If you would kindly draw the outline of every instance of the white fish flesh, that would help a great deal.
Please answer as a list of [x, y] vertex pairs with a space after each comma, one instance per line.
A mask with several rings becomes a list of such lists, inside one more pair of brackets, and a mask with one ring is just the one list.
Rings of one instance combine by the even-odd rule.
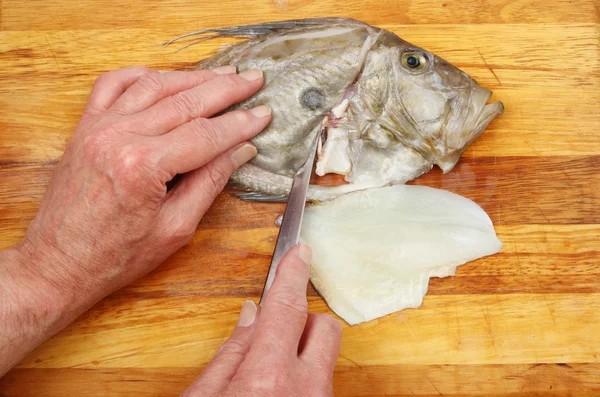
[[306, 208], [300, 240], [313, 248], [313, 259], [311, 265], [311, 281], [333, 311], [351, 325], [367, 321], [407, 308], [418, 308], [427, 292], [430, 277], [447, 277], [455, 274], [456, 267], [481, 257], [497, 253], [503, 245], [496, 236], [492, 222], [484, 210], [471, 200], [448, 191], [421, 186], [397, 185], [349, 193], [336, 199]]

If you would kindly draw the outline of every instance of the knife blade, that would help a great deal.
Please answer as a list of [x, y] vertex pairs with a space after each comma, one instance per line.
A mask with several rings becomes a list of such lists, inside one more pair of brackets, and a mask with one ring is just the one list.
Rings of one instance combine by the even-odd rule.
[[305, 205], [307, 192], [313, 167], [321, 131], [320, 130], [313, 144], [308, 158], [295, 174], [280, 228], [267, 277], [259, 304], [261, 307], [265, 298], [273, 283], [277, 269], [282, 258], [294, 245], [298, 244]]

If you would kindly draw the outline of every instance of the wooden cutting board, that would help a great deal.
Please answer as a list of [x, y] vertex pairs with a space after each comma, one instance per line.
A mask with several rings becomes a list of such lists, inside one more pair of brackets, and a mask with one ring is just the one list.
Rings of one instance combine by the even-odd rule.
[[[133, 0], [0, 0], [0, 248], [7, 248], [21, 239], [37, 208], [49, 178], [77, 122], [94, 79], [103, 71], [138, 64], [166, 70], [184, 66], [213, 52], [220, 43], [204, 43], [181, 52], [157, 45], [177, 34], [202, 28], [315, 16], [348, 16], [385, 28], [441, 56], [470, 74], [505, 104], [506, 111], [463, 156], [456, 169], [443, 177], [437, 168], [414, 183], [447, 189], [475, 200], [489, 213], [505, 246], [500, 254], [461, 266], [456, 277], [433, 280], [421, 309], [403, 311], [356, 327], [344, 326], [343, 345], [334, 380], [336, 396], [600, 396], [600, 57], [599, 2], [590, 0], [540, 2], [529, 0], [447, 0], [359, 1], [255, 0], [251, 2], [178, 0], [153, 1]], [[40, 347], [0, 381], [0, 396], [176, 396], [192, 382], [233, 329], [242, 301], [259, 298], [277, 233], [274, 221], [284, 206], [244, 203], [225, 194], [220, 196], [203, 220], [192, 242], [147, 277], [103, 300], [71, 326]], [[322, 300], [310, 289], [310, 310], [330, 312]]]

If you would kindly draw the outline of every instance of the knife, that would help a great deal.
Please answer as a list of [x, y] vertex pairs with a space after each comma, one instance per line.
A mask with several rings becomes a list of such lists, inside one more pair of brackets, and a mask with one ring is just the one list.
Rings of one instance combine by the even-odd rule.
[[321, 132], [320, 130], [310, 150], [310, 155], [304, 164], [296, 172], [288, 198], [287, 205], [283, 217], [267, 277], [259, 304], [262, 305], [269, 290], [274, 280], [277, 269], [280, 262], [283, 257], [294, 245], [298, 244], [305, 205], [306, 197]]

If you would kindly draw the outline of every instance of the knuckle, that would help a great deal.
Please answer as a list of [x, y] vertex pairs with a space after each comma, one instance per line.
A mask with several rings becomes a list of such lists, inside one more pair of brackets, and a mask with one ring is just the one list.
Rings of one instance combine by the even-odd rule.
[[221, 353], [227, 355], [231, 355], [236, 356], [245, 355], [249, 347], [248, 344], [238, 339], [231, 338], [220, 347], [217, 353]]
[[275, 305], [282, 309], [286, 312], [291, 313], [295, 316], [304, 317], [308, 317], [307, 308], [307, 301], [305, 295], [299, 295], [288, 292], [289, 291], [272, 290], [272, 294], [270, 297], [271, 302]]
[[194, 235], [194, 228], [189, 226], [189, 222], [185, 224], [182, 224], [175, 230], [169, 243], [173, 246], [183, 246], [190, 242]]
[[243, 84], [240, 84], [240, 80], [244, 80], [235, 75], [223, 75], [219, 77], [219, 81], [220, 89], [226, 92], [236, 91], [243, 87]]
[[183, 115], [187, 118], [195, 117], [199, 116], [204, 115], [207, 108], [204, 97], [192, 94], [188, 91], [184, 91], [177, 93], [172, 96], [172, 102], [176, 112]]
[[125, 145], [117, 150], [115, 167], [117, 168], [117, 175], [126, 182], [133, 182], [130, 184], [133, 188], [148, 174], [150, 167], [148, 163], [148, 154], [146, 150], [143, 146], [139, 146]]
[[138, 78], [137, 83], [141, 88], [151, 93], [158, 93], [162, 92], [164, 88], [164, 84], [161, 78], [159, 73], [147, 73], [142, 75]]
[[95, 81], [94, 85], [102, 85], [118, 80], [120, 75], [122, 75], [122, 71], [129, 70], [133, 71], [135, 75], [136, 74], [143, 75], [152, 72], [152, 70], [145, 66], [133, 66], [133, 67], [117, 70], [106, 72], [98, 76]]
[[217, 123], [213, 121], [202, 118], [195, 118], [190, 121], [190, 126], [194, 136], [198, 144], [205, 146], [209, 149], [215, 149], [218, 144], [221, 129]]
[[99, 155], [103, 153], [109, 141], [108, 135], [110, 135], [110, 132], [105, 130], [101, 130], [83, 136], [82, 141], [81, 141], [83, 157], [87, 159], [96, 159]]
[[298, 277], [307, 277], [310, 269], [310, 265], [299, 258], [295, 256], [291, 256], [289, 252], [283, 259], [285, 263], [285, 267], [281, 268], [282, 267], [278, 268], [278, 271], [284, 271], [289, 273], [294, 274]]
[[197, 86], [204, 83], [208, 81], [208, 77], [206, 71], [207, 70], [200, 69], [202, 70], [197, 70], [193, 71], [185, 72], [185, 78], [189, 80], [192, 84], [192, 85]]
[[119, 116], [126, 116], [128, 115], [128, 111], [121, 106], [117, 106], [113, 105], [108, 110], [108, 112], [112, 113]]
[[237, 110], [233, 112], [232, 111], [233, 118], [234, 116], [235, 125], [238, 126], [245, 131], [250, 130], [254, 122], [254, 118], [253, 118], [248, 110]]
[[163, 232], [164, 233], [160, 239], [161, 243], [170, 247], [179, 247], [185, 245], [193, 238], [195, 230], [195, 225], [193, 222], [192, 217], [184, 216], [177, 216], [165, 221], [162, 228]]
[[186, 241], [193, 236], [194, 228], [192, 222], [190, 222], [190, 218], [185, 217], [178, 217], [178, 221], [174, 222], [173, 227], [173, 231], [172, 235], [179, 240]]
[[94, 88], [104, 85], [112, 80], [112, 78], [113, 74], [111, 72], [107, 72], [102, 74], [97, 77], [94, 83]]
[[215, 195], [219, 193], [223, 189], [230, 177], [230, 173], [223, 167], [219, 165], [215, 164], [210, 164], [212, 165], [207, 166], [207, 172], [210, 183], [212, 188]]
[[269, 371], [262, 371], [261, 376], [254, 376], [249, 379], [249, 389], [253, 392], [258, 392], [258, 395], [263, 396], [275, 396], [286, 395], [286, 393], [280, 394], [277, 392], [282, 391], [286, 391], [289, 386], [288, 381], [288, 374], [284, 366], [276, 366], [269, 368]]
[[144, 161], [144, 154], [140, 147], [130, 146], [132, 145], [127, 145], [120, 149], [118, 158], [119, 162], [123, 169], [137, 169]]
[[94, 134], [85, 135], [82, 139], [82, 143], [83, 154], [85, 158], [94, 158], [99, 151], [102, 145], [100, 137], [98, 133]]
[[319, 314], [317, 317], [317, 321], [321, 324], [325, 332], [337, 338], [341, 338], [342, 334], [342, 327], [340, 323], [336, 319], [331, 316], [327, 314]]
[[139, 75], [143, 75], [155, 72], [154, 70], [146, 66], [142, 65], [138, 65], [136, 66], [132, 66], [131, 69], [135, 73]]

